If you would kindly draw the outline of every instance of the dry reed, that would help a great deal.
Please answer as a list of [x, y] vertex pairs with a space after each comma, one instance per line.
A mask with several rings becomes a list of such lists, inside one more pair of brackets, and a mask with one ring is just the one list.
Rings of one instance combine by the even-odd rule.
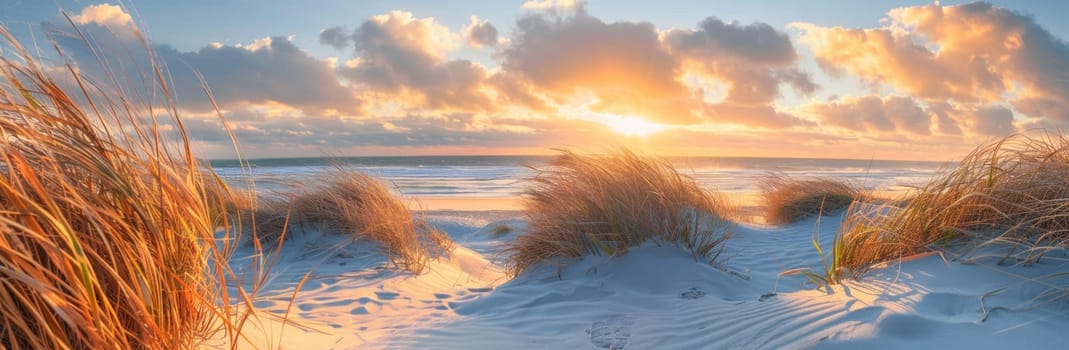
[[725, 208], [718, 197], [701, 189], [690, 177], [681, 174], [663, 160], [641, 157], [625, 149], [603, 157], [582, 155], [565, 150], [544, 169], [539, 169], [525, 193], [525, 205], [530, 224], [527, 232], [517, 238], [507, 250], [510, 255], [508, 272], [516, 276], [533, 264], [555, 257], [573, 258], [588, 254], [618, 255], [648, 240], [656, 240], [678, 245], [690, 251], [697, 258], [712, 260], [719, 254], [722, 244], [730, 235], [732, 224], [718, 215]]
[[[147, 102], [126, 96], [117, 84], [90, 80], [71, 64], [47, 68], [29, 54], [4, 27], [0, 28], [7, 45], [0, 62], [0, 204], [0, 349], [187, 349], [223, 330], [233, 345], [240, 334], [241, 323], [252, 314], [230, 303], [230, 297], [252, 299], [243, 287], [226, 285], [233, 274], [225, 264], [208, 263], [227, 261], [232, 246], [216, 244], [216, 224], [230, 225], [212, 211], [225, 206], [220, 200], [230, 195], [226, 185], [209, 183], [215, 175], [202, 173], [189, 148], [189, 141], [159, 65], [154, 64], [150, 80], [162, 101]], [[174, 133], [164, 134], [163, 120]]]
[[762, 200], [766, 209], [765, 216], [765, 222], [772, 224], [785, 224], [792, 223], [813, 215], [819, 215], [846, 208], [854, 201], [864, 198], [864, 191], [858, 186], [844, 180], [828, 178], [793, 178], [785, 175], [771, 174], [761, 179], [759, 183], [762, 190]]
[[979, 147], [963, 159], [960, 164], [918, 190], [915, 196], [903, 207], [852, 205], [836, 240], [832, 281], [848, 277], [858, 278], [875, 264], [908, 256], [926, 251], [932, 243], [959, 241], [965, 243], [969, 251], [998, 244], [1009, 248], [1001, 257], [1001, 262], [1012, 261], [1028, 264], [1033, 263], [1050, 251], [1069, 247], [1069, 138], [1060, 134], [1046, 134], [1035, 137], [1016, 135]]
[[263, 242], [274, 242], [286, 226], [314, 224], [332, 233], [353, 235], [354, 239], [364, 239], [381, 244], [393, 265], [417, 273], [423, 272], [429, 260], [446, 253], [453, 248], [453, 243], [448, 236], [432, 227], [424, 219], [415, 217], [412, 211], [386, 185], [369, 175], [356, 171], [338, 169], [321, 177], [321, 183], [310, 185], [310, 189], [286, 195], [284, 200], [266, 202], [254, 213], [259, 239]]

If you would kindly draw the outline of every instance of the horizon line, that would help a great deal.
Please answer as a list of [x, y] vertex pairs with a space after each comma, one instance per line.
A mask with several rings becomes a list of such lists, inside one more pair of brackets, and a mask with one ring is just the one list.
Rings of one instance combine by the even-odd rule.
[[[207, 162], [222, 161], [246, 161], [269, 160], [304, 159], [344, 159], [359, 158], [372, 159], [395, 158], [451, 158], [474, 157], [553, 157], [557, 154], [478, 154], [472, 155], [450, 154], [438, 154], [436, 155], [359, 155], [337, 156], [295, 156], [273, 157], [226, 158], [200, 159]], [[775, 156], [717, 156], [711, 155], [707, 156], [685, 155], [659, 155], [654, 157], [669, 159], [691, 158], [749, 159], [781, 159], [804, 160], [833, 160], [856, 161], [881, 161], [904, 162], [943, 163], [951, 163], [955, 160], [935, 160], [901, 159], [857, 158], [844, 158], [830, 157], [826, 158], [810, 157]], [[593, 154], [604, 154], [602, 153], [589, 153]]]

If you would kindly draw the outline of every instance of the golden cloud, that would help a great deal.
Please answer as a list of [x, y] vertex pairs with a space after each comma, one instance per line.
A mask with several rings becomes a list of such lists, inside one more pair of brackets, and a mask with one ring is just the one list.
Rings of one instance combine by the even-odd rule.
[[71, 17], [72, 22], [80, 25], [93, 24], [104, 26], [120, 27], [133, 26], [132, 17], [119, 6], [104, 3], [106, 4], [91, 5], [83, 8], [80, 13]]
[[1007, 101], [1020, 112], [1031, 117], [1046, 118], [1069, 125], [1069, 69], [1069, 45], [1052, 35], [1028, 16], [980, 2], [953, 6], [932, 5], [898, 8], [889, 12], [889, 24], [883, 28], [855, 29], [800, 23], [791, 25], [803, 32], [799, 40], [811, 48], [821, 66], [830, 73], [850, 73], [875, 84], [890, 86], [929, 101], [948, 101], [976, 106]]

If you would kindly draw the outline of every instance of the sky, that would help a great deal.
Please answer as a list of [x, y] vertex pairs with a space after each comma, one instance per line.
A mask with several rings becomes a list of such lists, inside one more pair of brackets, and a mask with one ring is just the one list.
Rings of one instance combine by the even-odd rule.
[[[135, 54], [141, 46], [135, 31], [142, 31], [170, 75], [179, 109], [192, 136], [194, 148], [203, 158], [234, 158], [232, 143], [202, 88], [202, 78], [248, 157], [517, 154], [546, 154], [562, 147], [591, 152], [621, 146], [660, 155], [938, 160], [954, 160], [981, 143], [1019, 132], [1067, 128], [1069, 121], [1069, 24], [1059, 14], [1069, 13], [1068, 3], [1045, 1], [964, 2], [882, 1], [584, 1], [562, 0], [508, 1], [317, 1], [243, 0], [135, 1], [6, 0], [0, 4], [0, 23], [28, 47], [60, 46], [70, 62], [89, 75], [107, 72], [93, 53], [110, 53], [123, 69], [144, 69], [147, 58]], [[72, 23], [93, 39], [94, 51], [75, 38]]]

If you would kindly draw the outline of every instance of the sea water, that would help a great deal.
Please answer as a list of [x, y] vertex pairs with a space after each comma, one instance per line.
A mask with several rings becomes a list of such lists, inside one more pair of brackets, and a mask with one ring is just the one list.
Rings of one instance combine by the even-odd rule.
[[[401, 195], [412, 198], [437, 197], [510, 198], [520, 196], [529, 184], [528, 180], [537, 173], [536, 169], [545, 168], [552, 157], [548, 156], [421, 156], [417, 157], [366, 157], [254, 159], [248, 161], [249, 167], [243, 169], [237, 160], [216, 160], [209, 163], [225, 181], [238, 188], [248, 188], [248, 178], [252, 179], [258, 193], [276, 193], [292, 190], [295, 185], [313, 183], [317, 175], [331, 171], [339, 166], [372, 174], [393, 186]], [[770, 174], [804, 177], [825, 177], [846, 179], [867, 189], [886, 191], [902, 191], [925, 184], [948, 164], [938, 162], [836, 159], [694, 157], [667, 158], [679, 171], [694, 178], [702, 187], [728, 194], [755, 194], [760, 191], [759, 180]]]

